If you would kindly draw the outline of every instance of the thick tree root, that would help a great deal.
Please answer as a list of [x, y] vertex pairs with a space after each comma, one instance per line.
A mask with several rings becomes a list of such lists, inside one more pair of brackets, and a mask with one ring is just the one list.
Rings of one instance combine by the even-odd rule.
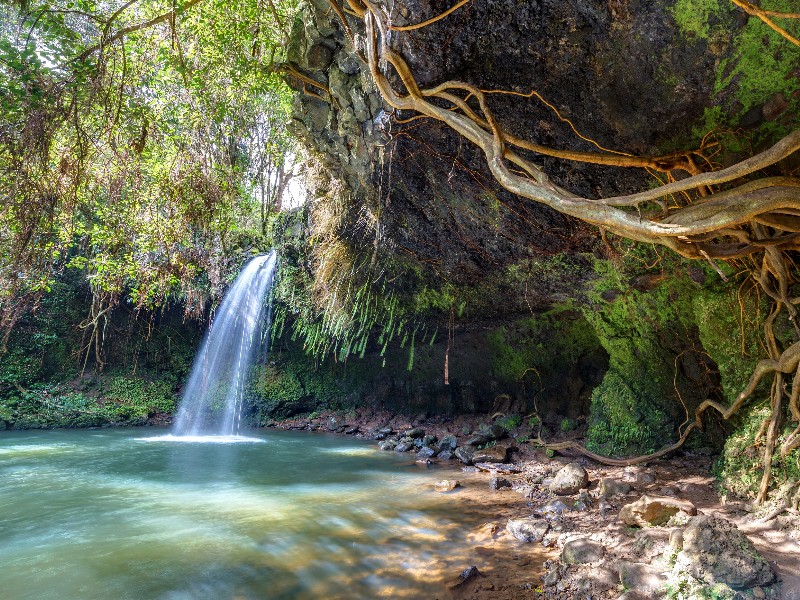
[[[488, 95], [498, 91], [485, 91], [469, 83], [449, 81], [429, 89], [420, 88], [408, 64], [391, 46], [390, 33], [416, 30], [437, 22], [465, 4], [463, 0], [444, 13], [415, 25], [398, 27], [391, 24], [382, 6], [372, 0], [347, 0], [347, 16], [335, 0], [328, 0], [339, 15], [349, 39], [354, 40], [348, 14], [363, 21], [366, 34], [363, 58], [384, 101], [395, 109], [441, 121], [481, 149], [494, 179], [508, 191], [632, 240], [666, 246], [686, 258], [708, 261], [721, 273], [715, 259], [729, 260], [761, 254], [760, 267], [753, 268], [753, 277], [775, 306], [765, 323], [765, 340], [770, 358], [758, 362], [747, 386], [729, 407], [708, 399], [701, 403], [676, 442], [651, 454], [627, 458], [608, 458], [592, 452], [576, 442], [548, 443], [539, 437], [536, 441], [549, 450], [573, 450], [606, 465], [627, 466], [654, 460], [681, 448], [694, 429], [702, 429], [704, 413], [711, 408], [727, 421], [742, 408], [765, 376], [773, 375], [770, 415], [763, 427], [763, 474], [756, 501], [763, 504], [769, 488], [773, 458], [784, 418], [785, 377], [793, 375], [788, 410], [797, 427], [779, 448], [782, 458], [800, 445], [800, 342], [796, 341], [781, 351], [774, 332], [775, 319], [784, 308], [799, 340], [796, 300], [788, 294], [794, 279], [794, 267], [786, 252], [800, 249], [800, 180], [796, 177], [759, 177], [758, 172], [775, 165], [800, 149], [800, 131], [792, 132], [771, 148], [722, 170], [703, 172], [694, 160], [695, 152], [678, 153], [669, 157], [640, 158], [606, 150], [596, 143], [601, 152], [593, 153], [554, 150], [517, 137], [504, 130], [489, 106]], [[668, 183], [657, 188], [623, 196], [599, 199], [583, 198], [557, 186], [519, 150], [571, 160], [624, 167], [642, 167], [668, 173]], [[774, 23], [773, 18], [796, 18], [796, 15], [766, 11], [744, 0], [732, 1], [791, 41], [798, 41]], [[669, 172], [679, 168], [691, 173], [686, 179], [673, 180]], [[403, 85], [399, 90], [389, 77]], [[659, 210], [647, 210], [654, 203]]]

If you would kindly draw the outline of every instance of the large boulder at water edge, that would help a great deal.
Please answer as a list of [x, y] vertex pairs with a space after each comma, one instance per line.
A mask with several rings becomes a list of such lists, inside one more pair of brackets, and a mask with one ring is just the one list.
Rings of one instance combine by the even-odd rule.
[[761, 556], [747, 537], [733, 524], [723, 519], [705, 515], [700, 515], [692, 518], [683, 532], [682, 550], [678, 555], [675, 567], [675, 573], [686, 572], [708, 583], [723, 583], [734, 588], [748, 588], [770, 584], [775, 580], [775, 576], [768, 562]]
[[587, 487], [589, 480], [588, 474], [584, 468], [576, 463], [571, 463], [559, 470], [550, 485], [550, 490], [558, 495], [570, 495], [578, 493], [579, 490]]
[[465, 464], [470, 466], [473, 462], [474, 449], [466, 446], [461, 446], [455, 449], [455, 456]]
[[452, 435], [443, 438], [439, 441], [438, 446], [441, 451], [447, 450], [452, 451], [457, 447], [457, 438]]
[[518, 540], [529, 543], [534, 542], [541, 542], [549, 528], [549, 523], [546, 519], [526, 518], [521, 519], [513, 519], [508, 521], [506, 528], [509, 533]]
[[506, 462], [509, 448], [497, 446], [475, 451], [472, 457], [472, 461], [475, 463], [502, 463]]

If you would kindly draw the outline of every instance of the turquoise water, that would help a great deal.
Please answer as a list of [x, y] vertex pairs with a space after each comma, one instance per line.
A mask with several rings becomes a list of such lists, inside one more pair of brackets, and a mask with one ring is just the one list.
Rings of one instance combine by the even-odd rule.
[[458, 555], [470, 526], [479, 524], [480, 516], [464, 514], [457, 495], [438, 494], [431, 485], [446, 474], [419, 468], [411, 456], [379, 451], [368, 443], [352, 439], [299, 432], [256, 432], [262, 443], [222, 444], [174, 443], [142, 439], [162, 433], [152, 428], [0, 432], [0, 596], [5, 600], [240, 599], [435, 598], [444, 590], [441, 581], [468, 566]]

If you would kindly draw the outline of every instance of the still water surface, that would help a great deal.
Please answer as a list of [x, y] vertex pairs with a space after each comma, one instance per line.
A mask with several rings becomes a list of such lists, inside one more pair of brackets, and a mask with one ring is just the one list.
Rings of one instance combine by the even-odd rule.
[[92, 600], [153, 599], [176, 600], [274, 599], [435, 598], [443, 591], [441, 579], [464, 567], [456, 555], [465, 542], [463, 533], [481, 519], [459, 511], [459, 496], [434, 493], [432, 483], [446, 474], [414, 466], [412, 456], [377, 451], [370, 444], [351, 439], [298, 432], [256, 432], [261, 443], [220, 444], [172, 443], [141, 439], [160, 434], [153, 428], [0, 432], [0, 596], [5, 600]]

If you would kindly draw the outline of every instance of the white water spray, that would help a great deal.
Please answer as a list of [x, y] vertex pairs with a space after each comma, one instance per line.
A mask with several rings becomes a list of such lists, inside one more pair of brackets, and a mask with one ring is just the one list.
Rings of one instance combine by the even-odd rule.
[[276, 264], [276, 254], [273, 250], [269, 255], [255, 257], [247, 264], [223, 299], [213, 323], [196, 358], [179, 407], [172, 438], [193, 441], [209, 436], [224, 441], [237, 441], [241, 424], [242, 403], [250, 367], [258, 357], [261, 349], [266, 347], [271, 317], [268, 298], [274, 279]]

